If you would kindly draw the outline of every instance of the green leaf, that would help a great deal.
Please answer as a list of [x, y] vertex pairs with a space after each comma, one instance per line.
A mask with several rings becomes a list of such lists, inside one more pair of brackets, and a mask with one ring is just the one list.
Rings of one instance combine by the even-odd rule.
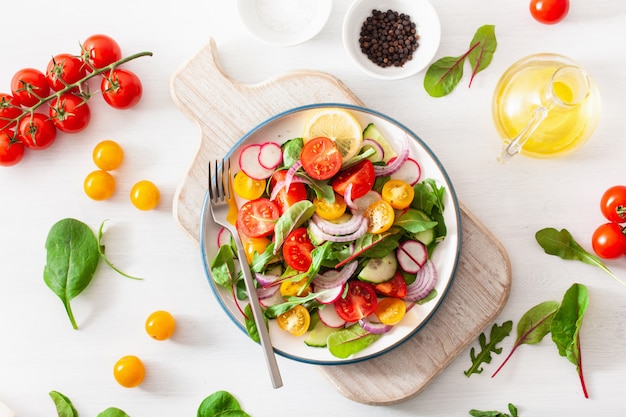
[[234, 255], [232, 249], [228, 244], [220, 246], [216, 255], [213, 259], [210, 266], [212, 277], [215, 283], [227, 289], [231, 289], [236, 275], [234, 260]]
[[70, 301], [82, 292], [90, 283], [95, 273], [100, 257], [99, 253], [98, 242], [92, 230], [85, 224], [76, 219], [66, 218], [54, 224], [50, 230], [45, 245], [47, 252], [47, 259], [43, 275], [44, 281], [49, 288], [60, 298], [64, 305], [71, 323], [74, 329], [78, 328], [71, 309]]
[[417, 210], [418, 209], [409, 208], [394, 220], [394, 225], [401, 227], [409, 232], [413, 233], [417, 233], [434, 228], [438, 222], [430, 220], [424, 218]]
[[331, 354], [339, 358], [346, 358], [366, 348], [379, 339], [381, 335], [376, 335], [368, 332], [357, 324], [351, 326], [333, 333], [328, 336], [327, 343], [328, 348]]
[[472, 361], [472, 365], [464, 374], [468, 377], [475, 373], [479, 374], [483, 372], [483, 368], [480, 366], [484, 363], [490, 363], [492, 359], [491, 353], [500, 354], [503, 350], [496, 345], [509, 335], [512, 329], [512, 321], [507, 321], [500, 326], [497, 323], [493, 325], [490, 334], [490, 339], [488, 342], [485, 333], [481, 333], [479, 336], [479, 342], [481, 350], [477, 355], [474, 347], [471, 348], [470, 353], [470, 357]]
[[315, 207], [311, 201], [307, 200], [301, 200], [292, 205], [283, 213], [275, 224], [274, 233], [274, 254], [276, 254], [291, 231], [299, 227], [312, 216], [315, 211]]
[[284, 143], [282, 147], [283, 151], [283, 167], [287, 168], [292, 166], [295, 162], [299, 160], [303, 146], [303, 138], [294, 138]]
[[560, 307], [555, 314], [551, 324], [552, 339], [556, 345], [560, 355], [565, 357], [572, 363], [576, 365], [576, 369], [579, 376], [585, 397], [589, 397], [588, 396], [584, 381], [580, 351], [580, 344], [579, 335], [583, 320], [584, 315], [588, 305], [588, 293], [587, 289], [584, 285], [575, 283], [567, 291], [564, 296]]
[[74, 407], [69, 398], [57, 391], [50, 391], [49, 395], [52, 399], [55, 405], [58, 417], [77, 417], [78, 414]]
[[518, 417], [517, 409], [511, 402], [508, 405], [509, 412], [511, 413], [510, 415], [499, 411], [485, 411], [477, 410], [473, 409], [469, 411], [469, 414], [474, 417]]
[[118, 408], [114, 407], [110, 407], [98, 414], [97, 417], [129, 417], [129, 415], [122, 410]]
[[554, 228], [545, 228], [536, 232], [535, 236], [537, 241], [547, 254], [557, 256], [565, 260], [577, 260], [590, 265], [595, 266], [603, 270], [620, 283], [626, 287], [626, 284], [611, 272], [598, 257], [588, 252], [577, 243], [568, 230], [562, 229], [559, 231]]
[[[244, 321], [248, 335], [254, 342], [260, 343], [260, 337], [258, 331], [257, 325], [254, 318], [250, 304], [247, 304], [244, 310]], [[267, 325], [267, 321], [264, 315], [264, 319]]]
[[491, 62], [497, 46], [497, 41], [495, 35], [495, 25], [484, 25], [479, 28], [471, 41], [470, 46], [477, 44], [480, 46], [472, 49], [468, 55], [468, 59], [473, 70], [469, 85], [470, 86], [476, 74], [486, 68]]
[[460, 81], [463, 76], [463, 66], [465, 55], [458, 57], [444, 57], [439, 59], [429, 66], [424, 78], [424, 87], [427, 93], [433, 97], [442, 97], [453, 91]]
[[250, 417], [246, 413], [241, 410], [241, 406], [235, 397], [230, 393], [223, 390], [215, 392], [204, 399], [200, 405], [197, 413], [197, 417]]

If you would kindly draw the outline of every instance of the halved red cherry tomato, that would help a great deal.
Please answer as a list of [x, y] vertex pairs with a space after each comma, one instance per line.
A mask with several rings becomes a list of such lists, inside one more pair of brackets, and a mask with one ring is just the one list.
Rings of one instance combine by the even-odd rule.
[[62, 53], [53, 57], [48, 64], [46, 71], [46, 77], [49, 85], [52, 90], [57, 91], [64, 89], [67, 85], [74, 84], [86, 76], [87, 71], [87, 67], [83, 61], [78, 57], [66, 53]]
[[393, 298], [384, 298], [379, 301], [376, 308], [375, 313], [380, 322], [387, 325], [394, 325], [400, 322], [404, 317], [406, 313], [406, 307], [405, 302], [397, 298]]
[[45, 75], [37, 69], [33, 68], [24, 68], [15, 73], [11, 81], [11, 89], [14, 100], [14, 104], [19, 104], [26, 107], [31, 107], [40, 101], [40, 99], [47, 97], [50, 91], [49, 85]]
[[370, 315], [376, 310], [377, 300], [375, 290], [373, 285], [365, 282], [357, 281], [349, 281], [345, 297], [339, 298], [334, 304], [337, 314], [344, 320], [348, 322], [353, 322]]
[[607, 259], [614, 259], [626, 255], [626, 231], [618, 223], [607, 223], [598, 227], [595, 231], [592, 237], [592, 248], [599, 257]]
[[55, 126], [61, 131], [68, 133], [76, 133], [81, 131], [87, 127], [91, 118], [91, 111], [86, 101], [75, 95], [70, 93], [66, 93], [54, 99], [50, 102], [50, 107], [49, 114]]
[[273, 202], [266, 198], [260, 198], [255, 200], [251, 200], [245, 203], [239, 210], [236, 225], [238, 231], [243, 234], [249, 237], [264, 237], [270, 235], [274, 230], [274, 226], [280, 215], [279, 207]]
[[46, 115], [39, 113], [33, 113], [32, 115], [21, 119], [17, 129], [18, 138], [23, 142], [25, 146], [31, 149], [41, 150], [47, 148], [52, 145], [56, 137], [57, 131], [52, 121]]
[[283, 244], [283, 248], [282, 250], [285, 261], [289, 266], [298, 271], [307, 271], [311, 265], [312, 261], [312, 257], [311, 253], [314, 247], [308, 235], [307, 229], [303, 227], [294, 230], [288, 235]]
[[569, 0], [531, 0], [529, 6], [532, 17], [539, 22], [545, 24], [554, 24], [563, 20], [568, 13], [569, 9]]
[[122, 58], [122, 53], [119, 45], [112, 37], [102, 34], [96, 34], [87, 38], [81, 45], [83, 61], [88, 62], [95, 68], [102, 68]]
[[366, 159], [353, 166], [339, 172], [334, 179], [331, 184], [334, 191], [343, 196], [345, 195], [346, 187], [352, 183], [351, 198], [355, 199], [363, 196], [372, 189], [375, 181], [375, 174], [372, 162]]
[[[285, 212], [288, 208], [297, 202], [307, 199], [307, 191], [305, 185], [301, 183], [292, 182], [287, 190], [284, 188], [279, 191], [274, 201], [279, 206], [281, 214]], [[270, 182], [270, 186], [273, 191], [274, 186], [278, 183], [285, 180], [287, 172], [286, 170], [281, 170], [275, 172], [272, 176]]]
[[406, 281], [402, 273], [398, 271], [394, 275], [390, 280], [375, 285], [375, 291], [379, 294], [384, 295], [389, 297], [402, 298], [406, 296], [407, 292], [407, 286]]
[[301, 158], [303, 169], [308, 175], [317, 180], [326, 180], [332, 178], [340, 170], [342, 162], [342, 157], [341, 153], [333, 141], [326, 137], [317, 137], [307, 141], [302, 150], [301, 154]]
[[600, 204], [601, 210], [606, 219], [612, 222], [618, 223], [622, 223], [626, 222], [626, 185], [617, 185], [611, 187], [604, 192]]
[[142, 84], [139, 78], [135, 74], [130, 71], [122, 69], [116, 69], [106, 74], [102, 79], [100, 88], [104, 99], [111, 107], [118, 109], [127, 109], [132, 107], [137, 104], [142, 96]]
[[0, 131], [0, 166], [12, 166], [20, 162], [23, 157], [24, 153], [24, 144], [20, 141], [16, 141], [12, 139], [13, 132], [9, 130]]
[[22, 110], [12, 96], [8, 94], [0, 93], [0, 131], [8, 128], [10, 129], [16, 127], [16, 122], [10, 120], [14, 119], [22, 114]]
[[311, 320], [309, 311], [301, 305], [296, 305], [288, 311], [277, 316], [277, 323], [280, 328], [287, 331], [294, 336], [302, 336], [308, 330]]

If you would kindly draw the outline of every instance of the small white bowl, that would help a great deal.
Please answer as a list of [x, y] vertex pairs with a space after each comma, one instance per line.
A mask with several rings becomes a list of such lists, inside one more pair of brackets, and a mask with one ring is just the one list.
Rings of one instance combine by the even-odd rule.
[[237, 0], [237, 7], [241, 20], [252, 35], [259, 40], [270, 45], [284, 47], [300, 44], [316, 36], [324, 27], [330, 15], [332, 7], [332, 0]]
[[[441, 30], [439, 18], [435, 9], [428, 0], [355, 0], [349, 8], [343, 21], [343, 42], [347, 53], [356, 65], [366, 73], [376, 78], [390, 80], [406, 78], [418, 73], [431, 63], [439, 47], [441, 35]], [[413, 53], [412, 58], [400, 67], [393, 66], [382, 67], [374, 63], [361, 50], [359, 39], [362, 26], [367, 17], [371, 16], [374, 9], [384, 12], [391, 10], [409, 15], [411, 20], [416, 26], [419, 37], [417, 50]]]

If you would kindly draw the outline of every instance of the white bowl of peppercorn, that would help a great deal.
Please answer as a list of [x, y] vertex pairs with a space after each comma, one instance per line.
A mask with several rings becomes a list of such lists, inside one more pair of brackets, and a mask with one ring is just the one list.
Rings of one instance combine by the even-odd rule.
[[343, 24], [343, 42], [347, 53], [354, 63], [366, 73], [376, 78], [391, 80], [406, 78], [418, 73], [428, 66], [433, 59], [439, 47], [441, 35], [440, 21], [436, 10], [428, 0], [355, 0], [348, 9]]

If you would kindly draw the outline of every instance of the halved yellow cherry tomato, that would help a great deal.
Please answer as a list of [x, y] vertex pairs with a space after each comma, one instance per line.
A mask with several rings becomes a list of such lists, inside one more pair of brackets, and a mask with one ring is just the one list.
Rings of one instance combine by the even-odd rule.
[[284, 330], [295, 336], [300, 336], [306, 333], [310, 325], [311, 320], [309, 311], [301, 305], [297, 305], [286, 312], [279, 315], [276, 320], [279, 327]]
[[347, 207], [345, 201], [343, 197], [337, 193], [335, 193], [335, 198], [334, 202], [330, 202], [327, 200], [319, 198], [314, 198], [313, 203], [315, 208], [315, 212], [324, 219], [329, 220], [335, 220], [342, 216], [345, 212]]
[[296, 281], [285, 280], [281, 283], [280, 288], [280, 292], [284, 297], [297, 296], [304, 296], [308, 295], [311, 291], [311, 286], [304, 287], [307, 283], [308, 278], [305, 276], [302, 280]]
[[267, 246], [271, 243], [270, 239], [265, 237], [257, 238], [246, 237], [243, 241], [244, 249], [246, 254], [246, 258], [249, 264], [251, 264], [255, 253], [261, 254], [266, 250]]
[[128, 388], [132, 388], [141, 384], [145, 376], [145, 368], [143, 362], [137, 357], [133, 355], [129, 355], [121, 358], [117, 361], [113, 369], [114, 377], [121, 386]]
[[266, 181], [254, 179], [245, 174], [243, 171], [240, 171], [235, 174], [233, 182], [233, 188], [235, 193], [241, 197], [248, 200], [253, 200], [259, 198], [264, 193], [266, 186]]
[[380, 299], [376, 308], [375, 313], [381, 323], [389, 325], [394, 325], [402, 321], [406, 313], [406, 305], [401, 299], [388, 297]]
[[408, 183], [401, 180], [394, 180], [392, 179], [385, 183], [381, 192], [382, 199], [386, 201], [395, 209], [405, 209], [410, 205], [414, 197], [414, 188]]
[[394, 221], [395, 215], [393, 207], [385, 200], [377, 200], [377, 201], [369, 205], [365, 212], [365, 215], [368, 220], [368, 232], [375, 234], [379, 234], [388, 230], [392, 225]]

